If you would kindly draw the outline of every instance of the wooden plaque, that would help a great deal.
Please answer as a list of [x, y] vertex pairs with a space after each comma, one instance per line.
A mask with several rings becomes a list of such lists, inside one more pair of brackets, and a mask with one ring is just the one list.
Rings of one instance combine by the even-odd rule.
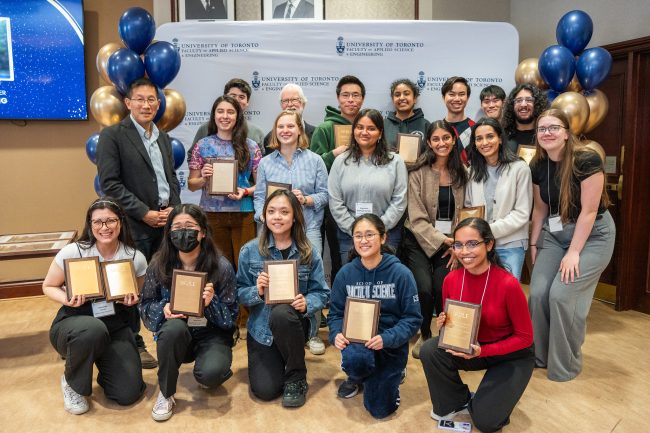
[[186, 271], [173, 269], [170, 308], [171, 312], [175, 314], [183, 314], [187, 316], [203, 317], [204, 303], [202, 296], [207, 279], [207, 272], [198, 272]]
[[345, 307], [342, 332], [345, 338], [351, 342], [360, 343], [365, 343], [377, 334], [380, 311], [380, 300], [347, 297]]
[[101, 279], [101, 274], [99, 258], [95, 256], [96, 257], [64, 259], [64, 268], [67, 298], [70, 300], [77, 295], [85, 295], [86, 299], [100, 298], [104, 296], [104, 292]]
[[0, 235], [0, 244], [14, 243], [18, 243], [56, 241], [69, 239], [73, 239], [76, 235], [77, 231], [71, 231], [52, 232], [30, 233]]
[[266, 196], [267, 198], [274, 192], [279, 189], [284, 189], [290, 191], [292, 191], [292, 184], [276, 182], [267, 182], [266, 185]]
[[237, 160], [213, 159], [208, 159], [207, 163], [212, 164], [213, 169], [213, 173], [208, 184], [210, 189], [208, 191], [210, 195], [220, 195], [237, 194]]
[[475, 207], [466, 207], [461, 209], [459, 213], [459, 217], [458, 222], [462, 221], [467, 218], [478, 218], [485, 219], [485, 206], [477, 206]]
[[352, 134], [352, 125], [334, 125], [334, 129], [335, 147], [345, 146], [349, 146], [351, 144]]
[[298, 266], [297, 260], [278, 260], [274, 261], [264, 261], [264, 270], [269, 276], [269, 285], [264, 294], [266, 304], [289, 304], [293, 302], [298, 293], [298, 274], [297, 270]]
[[105, 298], [109, 301], [124, 299], [127, 294], [139, 294], [137, 281], [135, 273], [134, 262], [130, 259], [123, 260], [119, 260], [101, 263], [102, 272], [105, 292]]
[[397, 133], [397, 151], [405, 163], [412, 163], [416, 162], [419, 156], [420, 144], [420, 136], [416, 134]]
[[517, 149], [517, 155], [521, 158], [528, 164], [530, 164], [531, 160], [532, 160], [536, 153], [536, 146], [534, 145], [529, 145], [519, 144], [518, 148]]
[[441, 329], [438, 343], [438, 347], [468, 354], [473, 354], [472, 344], [476, 344], [477, 339], [481, 313], [481, 305], [446, 299], [445, 304], [446, 321], [444, 325]]

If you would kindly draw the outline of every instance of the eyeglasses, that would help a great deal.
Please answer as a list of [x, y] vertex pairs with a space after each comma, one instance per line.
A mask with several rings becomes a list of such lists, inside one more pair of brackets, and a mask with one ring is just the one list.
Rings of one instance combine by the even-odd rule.
[[375, 239], [375, 237], [379, 235], [379, 233], [374, 232], [376, 233], [368, 232], [370, 233], [361, 234], [357, 234], [353, 235], [353, 239], [358, 242], [360, 242], [365, 239], [367, 241], [371, 241]]
[[561, 125], [550, 125], [547, 127], [541, 126], [536, 129], [537, 133], [541, 135], [545, 134], [548, 130], [551, 134], [556, 134], [562, 129], [567, 129], [567, 128]]
[[363, 97], [361, 93], [352, 93], [344, 92], [346, 93], [342, 93], [338, 96], [343, 99], [349, 99], [358, 100], [363, 98]]
[[282, 105], [297, 104], [302, 102], [303, 101], [299, 98], [289, 98], [285, 99], [281, 99], [280, 101]]
[[92, 228], [99, 230], [100, 229], [105, 225], [108, 229], [112, 229], [116, 227], [120, 219], [116, 218], [109, 218], [105, 220], [99, 220], [99, 219], [91, 221]]
[[513, 101], [515, 105], [528, 104], [532, 104], [535, 102], [535, 98], [531, 97], [518, 97], [520, 98], [515, 98]]
[[150, 98], [145, 99], [143, 98], [136, 98], [130, 100], [140, 105], [144, 105], [146, 103], [147, 103], [151, 106], [157, 104], [158, 100], [158, 99], [152, 97]]
[[472, 240], [468, 241], [464, 244], [458, 241], [453, 242], [451, 246], [453, 250], [460, 251], [465, 247], [466, 247], [468, 251], [472, 251], [473, 250], [479, 245], [485, 242], [484, 240], [479, 241], [477, 240]]

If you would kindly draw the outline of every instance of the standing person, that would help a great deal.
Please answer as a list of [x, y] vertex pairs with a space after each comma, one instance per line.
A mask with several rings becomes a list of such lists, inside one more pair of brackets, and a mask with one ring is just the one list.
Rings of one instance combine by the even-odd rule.
[[127, 294], [122, 301], [106, 303], [113, 312], [102, 316], [94, 307], [94, 303], [86, 300], [84, 295], [76, 295], [68, 300], [65, 288], [65, 260], [86, 257], [98, 257], [100, 263], [128, 259], [133, 260], [138, 285], [141, 289], [147, 264], [144, 255], [136, 249], [130, 235], [128, 218], [112, 197], [102, 197], [91, 204], [86, 213], [85, 226], [79, 239], [61, 249], [54, 259], [43, 282], [43, 293], [52, 300], [62, 305], [53, 321], [49, 335], [51, 344], [65, 360], [65, 369], [61, 381], [65, 410], [77, 416], [90, 410], [87, 398], [92, 393], [93, 364], [97, 365], [98, 371], [97, 382], [103, 389], [106, 397], [122, 405], [131, 405], [140, 398], [145, 389], [138, 350], [130, 325], [131, 316], [129, 309], [136, 305], [139, 299], [137, 294]]
[[[302, 116], [307, 102], [307, 99], [302, 89], [298, 84], [290, 83], [284, 86], [280, 93], [280, 99], [279, 99], [281, 110], [286, 111], [294, 111]], [[267, 153], [272, 152], [272, 150], [268, 150], [271, 139], [275, 131], [271, 129], [264, 138], [262, 152], [265, 156]], [[306, 122], [303, 117], [302, 121], [304, 131], [309, 141], [310, 140], [316, 127]]]
[[456, 133], [456, 144], [461, 155], [461, 159], [465, 164], [467, 161], [467, 156], [466, 149], [469, 145], [471, 130], [470, 128], [474, 125], [474, 121], [465, 115], [465, 110], [471, 93], [471, 89], [465, 77], [453, 76], [446, 80], [441, 89], [443, 100], [447, 109], [447, 113], [445, 119], [454, 129]]
[[485, 116], [492, 118], [498, 121], [501, 119], [503, 106], [506, 96], [504, 89], [496, 85], [489, 85], [481, 90], [479, 97], [482, 110]]
[[388, 244], [396, 250], [401, 240], [402, 227], [398, 224], [405, 211], [408, 179], [406, 167], [400, 156], [388, 151], [384, 133], [383, 120], [379, 111], [372, 109], [365, 109], [359, 112], [352, 125], [353, 135], [351, 146], [334, 161], [328, 181], [330, 211], [338, 227], [339, 250], [342, 264], [348, 262], [348, 254], [352, 248], [351, 228], [355, 218], [363, 214], [371, 213], [380, 217], [388, 231]]
[[[240, 252], [240, 266], [237, 271], [238, 301], [250, 309], [247, 325], [247, 347], [250, 390], [257, 398], [267, 401], [282, 395], [282, 406], [287, 407], [300, 407], [306, 402], [307, 387], [304, 345], [318, 325], [313, 314], [322, 309], [329, 299], [330, 290], [325, 281], [322, 260], [318, 254], [314, 254], [312, 246], [305, 234], [305, 223], [300, 203], [294, 194], [284, 189], [278, 189], [267, 197], [263, 211], [265, 223], [259, 238], [248, 242]], [[298, 294], [291, 304], [265, 304], [264, 293], [269, 288], [269, 276], [264, 270], [264, 261], [298, 260]]]
[[472, 128], [469, 151], [469, 181], [465, 196], [465, 207], [485, 206], [485, 217], [496, 240], [495, 249], [505, 267], [519, 280], [528, 243], [528, 224], [532, 207], [532, 190], [531, 173], [527, 164], [503, 145], [503, 130], [499, 122], [492, 118], [482, 118]]
[[[209, 125], [209, 135], [198, 142], [194, 149], [188, 164], [190, 171], [188, 182], [188, 190], [193, 191], [203, 188], [200, 203], [201, 208], [206, 211], [214, 242], [225, 257], [237, 267], [237, 260], [240, 249], [246, 242], [255, 237], [256, 229], [253, 217], [253, 203], [252, 196], [255, 191], [255, 182], [257, 167], [261, 158], [261, 153], [256, 143], [246, 137], [246, 124], [243, 119], [243, 110], [236, 100], [228, 96], [220, 96], [213, 103]], [[237, 161], [237, 193], [224, 196], [211, 196], [206, 188], [212, 173], [212, 164], [206, 164], [206, 158], [233, 159]]]
[[529, 305], [535, 333], [535, 360], [537, 367], [548, 368], [548, 378], [555, 381], [567, 381], [576, 377], [582, 369], [581, 347], [586, 334], [586, 321], [593, 295], [601, 274], [609, 262], [613, 252], [616, 228], [608, 210], [609, 200], [605, 187], [605, 177], [603, 163], [598, 154], [582, 145], [570, 131], [568, 119], [561, 110], [551, 109], [541, 113], [536, 123], [537, 139], [537, 151], [531, 165], [534, 199], [531, 236], [531, 256], [534, 266], [531, 278]]
[[[282, 111], [277, 117], [274, 123], [274, 134], [269, 145], [270, 154], [261, 159], [258, 169], [256, 190], [254, 195], [255, 217], [256, 221], [263, 223], [263, 210], [266, 197], [267, 182], [275, 182], [291, 184], [293, 193], [301, 204], [305, 222], [306, 235], [312, 245], [315, 254], [321, 256], [322, 241], [320, 229], [323, 223], [324, 209], [328, 203], [327, 180], [327, 172], [323, 159], [308, 149], [308, 141], [300, 114], [296, 111]], [[319, 336], [316, 328], [307, 343], [311, 354], [320, 355], [325, 352], [325, 346]], [[315, 320], [320, 321], [321, 312], [317, 311]]]
[[397, 133], [417, 134], [420, 138], [421, 142], [421, 154], [427, 149], [425, 137], [427, 129], [429, 125], [429, 121], [425, 119], [421, 108], [415, 108], [420, 92], [418, 86], [409, 79], [398, 79], [392, 83], [390, 88], [391, 96], [395, 111], [389, 113], [385, 120], [385, 132], [387, 145], [391, 151], [397, 151]]
[[453, 241], [451, 234], [458, 219], [459, 211], [463, 206], [467, 175], [454, 142], [455, 132], [446, 120], [439, 120], [432, 123], [427, 130], [427, 150], [413, 167], [409, 167], [408, 216], [405, 225], [403, 245], [403, 262], [412, 272], [415, 277], [423, 320], [420, 330], [421, 334], [412, 350], [412, 356], [418, 360], [421, 345], [431, 337], [431, 323], [434, 312], [438, 314], [442, 313], [442, 288], [443, 280], [449, 272], [454, 257], [450, 248]]
[[[197, 206], [189, 204], [175, 206], [170, 214], [165, 229], [165, 235], [160, 250], [154, 257], [147, 271], [143, 289], [140, 311], [145, 326], [157, 336], [157, 354], [160, 364], [158, 375], [160, 390], [152, 411], [152, 418], [157, 421], [165, 421], [173, 415], [174, 397], [181, 364], [194, 362], [193, 376], [202, 388], [215, 388], [232, 376], [231, 366], [232, 358], [233, 335], [237, 314], [235, 274], [231, 265], [224, 256], [219, 254], [212, 241], [206, 214]], [[172, 277], [174, 269], [207, 272], [207, 282], [202, 292], [205, 318], [187, 318], [184, 314], [172, 314], [170, 305]]]
[[516, 154], [519, 144], [530, 145], [535, 144], [535, 122], [542, 111], [546, 110], [547, 104], [547, 98], [541, 90], [532, 84], [524, 83], [515, 87], [509, 94], [503, 109], [502, 124], [507, 136], [507, 146], [509, 150]]
[[[438, 348], [439, 337], [432, 338], [423, 344], [420, 355], [433, 407], [430, 415], [435, 420], [451, 420], [458, 414], [469, 413], [476, 428], [482, 432], [496, 432], [509, 423], [509, 418], [515, 406], [523, 394], [532, 375], [534, 367], [532, 324], [526, 309], [526, 298], [517, 280], [504, 269], [494, 249], [495, 240], [486, 221], [476, 218], [466, 218], [455, 227], [453, 248], [463, 268], [452, 271], [445, 279], [443, 286], [444, 299], [480, 304], [481, 310], [477, 345], [472, 345], [473, 353], [469, 354]], [[469, 371], [486, 370], [484, 375], [475, 393], [471, 393], [460, 377], [459, 370]], [[444, 312], [438, 315], [436, 325], [439, 329], [445, 325], [447, 318]]]
[[[153, 121], [160, 104], [155, 86], [149, 79], [143, 78], [134, 81], [130, 86], [124, 101], [129, 111], [130, 115], [117, 124], [103, 129], [100, 134], [97, 150], [97, 167], [101, 188], [104, 193], [115, 198], [127, 215], [132, 237], [138, 250], [149, 260], [157, 250], [162, 240], [164, 226], [172, 206], [180, 203], [180, 187], [175, 171], [170, 139], [167, 133], [159, 130]], [[143, 368], [155, 368], [158, 362], [146, 350], [145, 343], [139, 334], [140, 322], [136, 307], [130, 310], [131, 317], [131, 328], [134, 333], [140, 354]]]

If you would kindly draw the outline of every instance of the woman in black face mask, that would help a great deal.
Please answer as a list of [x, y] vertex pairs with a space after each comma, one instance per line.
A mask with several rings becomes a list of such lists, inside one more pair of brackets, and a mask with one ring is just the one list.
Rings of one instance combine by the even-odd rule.
[[[172, 416], [179, 369], [183, 362], [194, 362], [194, 377], [202, 388], [211, 388], [219, 386], [233, 374], [231, 370], [233, 335], [238, 309], [236, 298], [236, 280], [232, 265], [214, 246], [205, 213], [197, 205], [183, 204], [175, 207], [169, 215], [160, 249], [153, 257], [146, 274], [140, 307], [141, 318], [146, 327], [154, 333], [157, 341], [157, 355], [159, 363], [158, 375], [160, 391], [151, 413], [155, 421], [165, 421]], [[205, 308], [203, 318], [189, 318], [181, 314], [173, 314], [170, 309], [172, 273], [174, 269], [207, 272], [207, 281], [202, 294]]]

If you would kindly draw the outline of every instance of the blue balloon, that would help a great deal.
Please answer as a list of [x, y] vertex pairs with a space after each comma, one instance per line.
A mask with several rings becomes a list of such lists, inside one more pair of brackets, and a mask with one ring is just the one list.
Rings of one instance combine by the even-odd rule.
[[575, 72], [575, 60], [573, 55], [570, 50], [563, 46], [557, 45], [553, 45], [544, 50], [538, 60], [538, 68], [541, 76], [548, 85], [554, 90], [558, 92], [563, 92], [570, 83]]
[[163, 89], [162, 89], [158, 87], [157, 89], [157, 93], [159, 101], [160, 101], [158, 110], [153, 120], [154, 123], [157, 123], [164, 114], [164, 113], [166, 109], [166, 100]]
[[109, 77], [119, 92], [123, 95], [127, 93], [129, 85], [135, 80], [143, 77], [145, 70], [144, 65], [138, 54], [131, 50], [126, 48], [121, 48], [112, 54], [109, 58], [107, 64], [107, 72]]
[[579, 81], [584, 90], [590, 91], [598, 87], [607, 77], [611, 70], [613, 60], [611, 54], [605, 49], [601, 47], [596, 47], [585, 50], [580, 56], [576, 65], [576, 74]]
[[166, 87], [176, 76], [180, 70], [181, 62], [180, 54], [176, 50], [173, 45], [168, 42], [162, 41], [151, 44], [146, 50], [144, 56], [144, 63], [147, 74], [153, 83], [162, 88]]
[[548, 100], [547, 105], [549, 107], [551, 107], [553, 101], [556, 97], [560, 95], [560, 92], [557, 92], [551, 89], [548, 89], [546, 92], [547, 102]]
[[99, 133], [94, 133], [87, 139], [86, 144], [86, 153], [88, 157], [93, 164], [96, 164], [97, 160], [96, 154], [99, 136]]
[[178, 169], [183, 163], [185, 159], [185, 154], [186, 150], [182, 142], [175, 138], [170, 138], [170, 139], [174, 161], [174, 169]]
[[567, 12], [559, 21], [556, 28], [556, 38], [558, 43], [569, 49], [574, 55], [578, 55], [587, 45], [592, 37], [593, 29], [593, 22], [589, 15], [583, 11], [579, 10]]
[[101, 187], [99, 177], [97, 174], [94, 179], [94, 187], [96, 194], [100, 197], [104, 196], [105, 195], [101, 189]]
[[126, 46], [138, 54], [142, 54], [153, 39], [156, 27], [154, 19], [148, 11], [139, 7], [134, 7], [125, 11], [119, 19], [118, 30], [121, 39]]

